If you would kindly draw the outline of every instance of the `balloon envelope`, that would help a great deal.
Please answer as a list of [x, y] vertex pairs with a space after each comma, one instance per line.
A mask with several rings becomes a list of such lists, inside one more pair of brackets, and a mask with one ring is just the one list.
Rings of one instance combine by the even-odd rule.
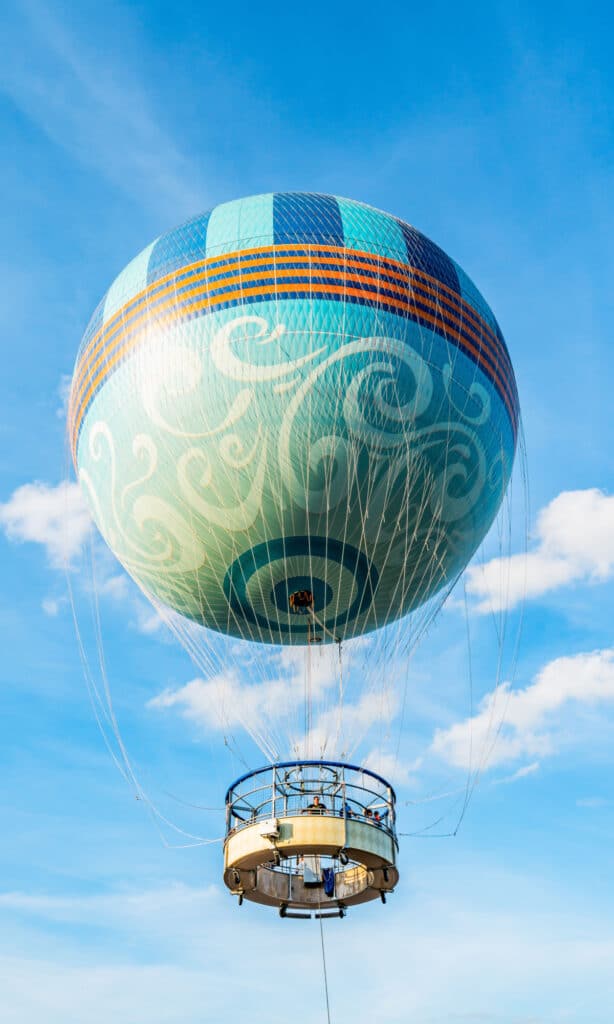
[[[362, 204], [330, 196], [275, 193], [223, 204], [154, 241], [121, 273], [102, 300], [87, 329], [77, 359], [71, 395], [70, 429], [76, 467], [100, 531], [120, 561], [146, 591], [185, 617], [228, 635], [277, 644], [349, 638], [372, 630], [412, 611], [453, 580], [471, 557], [493, 521], [509, 481], [516, 445], [518, 402], [512, 365], [496, 318], [470, 279], [441, 249], [408, 224]], [[306, 593], [312, 614], [300, 603]]]

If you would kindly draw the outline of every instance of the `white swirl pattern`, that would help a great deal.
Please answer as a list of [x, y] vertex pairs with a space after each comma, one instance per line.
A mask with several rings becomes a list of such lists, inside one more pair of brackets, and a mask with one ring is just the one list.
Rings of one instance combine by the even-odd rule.
[[[382, 335], [354, 338], [337, 347], [336, 335], [321, 335], [328, 342], [291, 360], [280, 343], [291, 340], [285, 326], [253, 315], [234, 317], [214, 331], [208, 349], [194, 347], [187, 332], [155, 338], [135, 365], [140, 414], [131, 411], [129, 423], [135, 433], [125, 445], [127, 422], [120, 417], [122, 445], [114, 435], [116, 420], [97, 418], [95, 401], [85, 424], [78, 471], [105, 540], [139, 582], [176, 609], [216, 628], [245, 635], [236, 607], [230, 614], [222, 582], [231, 562], [252, 546], [278, 537], [323, 534], [366, 553], [379, 577], [372, 608], [360, 610], [357, 632], [404, 613], [438, 589], [478, 544], [500, 502], [509, 472], [502, 442], [494, 451], [488, 440], [500, 433], [490, 393], [476, 378], [461, 392], [451, 363], [435, 368], [410, 342]], [[260, 592], [267, 618], [290, 621], [268, 595], [280, 579], [280, 566], [267, 576], [266, 564], [249, 581], [250, 600], [257, 603]], [[330, 604], [338, 613], [357, 597], [355, 584], [349, 576], [341, 589], [339, 581]], [[348, 572], [320, 557], [317, 568], [325, 581], [346, 579]], [[410, 577], [395, 604], [400, 572]], [[322, 411], [321, 421], [311, 415], [311, 403], [317, 400]], [[214, 380], [215, 394], [209, 406], [206, 395]], [[304, 559], [303, 574], [310, 573], [311, 560]], [[272, 633], [255, 639], [281, 639]]]

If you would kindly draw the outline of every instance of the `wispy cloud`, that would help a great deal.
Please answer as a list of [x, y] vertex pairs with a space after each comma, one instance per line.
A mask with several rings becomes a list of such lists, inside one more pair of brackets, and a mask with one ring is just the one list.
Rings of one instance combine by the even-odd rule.
[[6, 503], [0, 505], [0, 525], [10, 541], [38, 543], [44, 547], [50, 565], [54, 568], [70, 567], [83, 548], [91, 528], [91, 519], [79, 486], [75, 483], [66, 481], [54, 486], [39, 482], [28, 483], [17, 488]]
[[43, 611], [47, 616], [52, 618], [56, 617], [59, 613], [63, 603], [63, 599], [47, 597], [42, 601], [41, 606]]
[[17, 891], [0, 893], [0, 909], [39, 918], [74, 924], [88, 923], [94, 917], [100, 924], [142, 927], [149, 931], [160, 914], [164, 915], [172, 906], [177, 914], [186, 914], [198, 906], [201, 913], [219, 903], [220, 891], [213, 885], [200, 889], [191, 888], [179, 882], [160, 888], [113, 892], [104, 894], [51, 896]]
[[[77, 37], [71, 23], [61, 20], [57, 10], [42, 3], [21, 3], [5, 25], [5, 45], [0, 77], [0, 87], [48, 137], [68, 151], [73, 158], [87, 165], [140, 203], [169, 208], [177, 218], [202, 208], [205, 198], [198, 172], [188, 156], [163, 126], [153, 104], [146, 82], [139, 80], [129, 49], [124, 53], [121, 47], [128, 43], [124, 35], [115, 37], [113, 51], [96, 44], [96, 33], [90, 38]], [[29, 59], [23, 60], [25, 42]]]
[[573, 734], [563, 727], [562, 714], [569, 709], [614, 704], [614, 648], [555, 659], [547, 664], [527, 688], [514, 691], [506, 684], [485, 696], [477, 714], [447, 728], [436, 730], [430, 750], [452, 766], [465, 769], [469, 767], [470, 751], [480, 750], [485, 753], [490, 767], [526, 757], [541, 758], [553, 755], [573, 741]]
[[[461, 1020], [492, 1024], [526, 1024], [554, 1020], [606, 1020], [592, 1011], [613, 994], [611, 970], [614, 940], [609, 922], [584, 908], [573, 914], [562, 896], [558, 907], [545, 914], [537, 880], [481, 871], [479, 885], [467, 890], [465, 872], [429, 873], [423, 866], [421, 885], [413, 885], [410, 915], [401, 886], [385, 910], [386, 926], [377, 929], [378, 954], [360, 980], [355, 967], [374, 936], [374, 916], [357, 910], [346, 925], [331, 924], [326, 934], [330, 994], [336, 1020], [364, 1020], [364, 1004], [376, 1007], [375, 1019], [391, 1024], [405, 1024], [408, 1017], [427, 1022]], [[228, 1015], [228, 974], [241, 959], [240, 977], [233, 977], [232, 996], [240, 1006], [249, 1000], [251, 1022], [260, 1024], [270, 1019], [270, 951], [282, 939], [279, 918], [245, 905], [240, 911], [218, 887], [201, 888], [170, 884], [164, 887], [81, 896], [11, 892], [0, 897], [5, 944], [11, 948], [0, 959], [4, 1020], [9, 1024], [61, 1024], [72, 1019], [97, 1024], [111, 1020], [171, 1024], [178, 1019], [217, 1022]], [[275, 994], [281, 1004], [293, 999], [296, 1024], [307, 1024], [322, 1017], [323, 994], [313, 929], [293, 930], [291, 943], [286, 941]], [[594, 994], [594, 1001], [583, 1003], [583, 1015], [541, 1013], [542, 1007], [568, 1007], [579, 987]], [[18, 927], [31, 952], [15, 952]], [[301, 999], [296, 1001], [297, 979], [301, 979]], [[85, 934], [90, 944], [80, 948]], [[523, 1012], [529, 1001], [533, 1013]]]
[[587, 809], [596, 810], [611, 806], [614, 800], [599, 796], [593, 796], [578, 799], [576, 802], [576, 806]]
[[540, 761], [535, 761], [521, 767], [511, 774], [492, 780], [492, 785], [505, 785], [513, 783], [534, 774], [539, 771], [540, 765]]
[[57, 419], [66, 420], [68, 412], [68, 408], [72, 381], [72, 376], [69, 374], [62, 374], [57, 391], [59, 402], [60, 403], [56, 410]]
[[535, 548], [526, 554], [517, 554], [507, 558], [495, 558], [484, 565], [470, 567], [467, 576], [467, 593], [477, 600], [473, 610], [486, 613], [517, 605], [523, 598], [536, 598], [562, 586], [576, 582], [603, 582], [614, 575], [614, 496], [606, 496], [600, 489], [592, 489], [562, 492], [538, 514]]

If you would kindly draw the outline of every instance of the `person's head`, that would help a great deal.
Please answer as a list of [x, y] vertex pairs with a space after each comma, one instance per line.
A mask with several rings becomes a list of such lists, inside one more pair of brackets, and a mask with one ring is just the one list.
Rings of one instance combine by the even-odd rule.
[[315, 795], [313, 799], [313, 802], [315, 806], [319, 805], [319, 796], [317, 795]]

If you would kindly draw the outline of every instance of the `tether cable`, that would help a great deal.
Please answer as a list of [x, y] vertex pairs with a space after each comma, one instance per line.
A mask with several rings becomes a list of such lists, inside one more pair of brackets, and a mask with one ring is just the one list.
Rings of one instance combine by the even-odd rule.
[[331, 1024], [331, 1020], [329, 994], [326, 958], [323, 925], [321, 913], [321, 904], [318, 897], [318, 915], [322, 958], [324, 985], [326, 1011], [327, 1019], [327, 1024]]

